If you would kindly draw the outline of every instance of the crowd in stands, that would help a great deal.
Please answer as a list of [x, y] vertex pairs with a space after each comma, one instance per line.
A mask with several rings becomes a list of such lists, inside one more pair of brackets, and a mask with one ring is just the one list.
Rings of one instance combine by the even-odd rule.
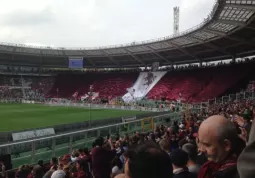
[[[15, 175], [16, 178], [115, 178], [217, 178], [251, 178], [255, 177], [254, 165], [255, 161], [254, 155], [255, 151], [254, 146], [254, 136], [255, 128], [254, 119], [255, 115], [254, 100], [233, 102], [218, 105], [213, 105], [207, 110], [196, 113], [188, 109], [183, 112], [183, 118], [181, 122], [176, 122], [172, 125], [157, 125], [153, 132], [137, 132], [133, 135], [126, 134], [122, 139], [118, 134], [114, 138], [110, 136], [97, 138], [93, 143], [91, 149], [85, 148], [75, 150], [71, 153], [58, 158], [52, 158], [50, 165], [44, 165], [43, 161], [39, 161], [37, 165], [31, 167], [24, 165], [20, 166]], [[2, 177], [7, 177], [6, 173], [3, 166]]]
[[44, 99], [47, 95], [54, 83], [54, 78], [50, 77], [40, 77], [16, 76], [2, 75], [0, 78], [0, 98], [3, 99], [26, 99], [35, 100]]
[[[10, 73], [6, 74], [2, 73], [0, 80], [0, 98], [19, 98], [36, 99], [48, 97], [53, 98], [71, 98], [78, 91], [77, 99], [89, 93], [89, 86], [93, 85], [95, 88], [93, 92], [97, 92], [99, 95], [99, 99], [92, 101], [98, 103], [114, 103], [113, 99], [117, 97], [121, 97], [127, 92], [126, 89], [132, 86], [138, 77], [140, 71], [149, 71], [149, 68], [137, 69], [95, 69], [77, 70], [73, 71], [69, 70], [45, 69], [41, 69], [29, 67], [5, 66], [0, 66], [0, 71], [9, 71]], [[196, 102], [207, 101], [223, 94], [232, 88], [236, 88], [236, 92], [242, 89], [244, 80], [254, 80], [253, 68], [254, 64], [253, 58], [247, 59], [233, 63], [225, 63], [221, 62], [217, 64], [213, 63], [200, 66], [197, 64], [192, 65], [174, 66], [174, 72], [173, 68], [168, 66], [160, 68], [159, 71], [173, 71], [167, 73], [153, 88], [147, 95], [148, 99], [156, 100], [177, 101], [180, 97], [180, 93], [185, 102]], [[56, 76], [35, 76], [29, 74], [36, 73], [39, 75], [41, 71], [51, 74], [54, 73], [59, 75]], [[13, 86], [20, 86], [20, 88], [13, 88]], [[236, 72], [241, 66], [243, 68]], [[208, 67], [211, 69], [202, 69]], [[22, 72], [26, 73], [22, 76]], [[228, 76], [231, 75], [231, 80]]]
[[[92, 148], [82, 148], [71, 153], [58, 158], [53, 157], [49, 165], [40, 160], [37, 165], [32, 166], [26, 165], [21, 165], [14, 176], [18, 178], [115, 178], [203, 178], [251, 178], [255, 177], [254, 164], [255, 160], [254, 155], [255, 151], [254, 140], [255, 124], [253, 124], [255, 115], [254, 100], [242, 100], [232, 102], [212, 105], [208, 108], [197, 113], [195, 113], [190, 110], [183, 112], [183, 120], [179, 123], [175, 122], [172, 126], [164, 125], [156, 126], [153, 132], [138, 132], [133, 135], [126, 134], [122, 139], [118, 134], [114, 139], [110, 136], [106, 138], [100, 137], [94, 141]], [[0, 98], [24, 97], [24, 91], [27, 98], [36, 98], [45, 97], [52, 87], [54, 82], [54, 78], [39, 78], [13, 77], [8, 78], [2, 77], [0, 83], [1, 84], [0, 93]], [[2, 178], [8, 177], [4, 165], [2, 165]], [[23, 86], [20, 88], [16, 88], [10, 89], [11, 86]], [[63, 91], [57, 91], [58, 88], [54, 88], [58, 93]], [[191, 68], [196, 68], [196, 66], [191, 66]], [[62, 83], [67, 83], [64, 79]]]

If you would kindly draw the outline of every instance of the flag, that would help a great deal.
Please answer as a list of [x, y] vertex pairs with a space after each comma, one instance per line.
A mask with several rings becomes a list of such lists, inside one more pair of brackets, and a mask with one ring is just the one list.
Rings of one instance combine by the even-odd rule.
[[78, 96], [78, 92], [77, 91], [71, 96], [75, 98]]
[[132, 95], [134, 95], [135, 91], [136, 90], [132, 87], [130, 88], [125, 89], [129, 92], [127, 93], [130, 93]]
[[90, 95], [86, 94], [82, 96], [81, 97], [81, 101], [83, 101], [88, 98], [90, 97], [88, 96]]
[[92, 96], [92, 100], [94, 100], [99, 97], [99, 92], [94, 92]]

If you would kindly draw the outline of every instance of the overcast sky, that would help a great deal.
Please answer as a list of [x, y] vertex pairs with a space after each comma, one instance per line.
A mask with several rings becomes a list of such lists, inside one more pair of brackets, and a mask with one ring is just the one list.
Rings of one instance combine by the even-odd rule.
[[56, 47], [92, 47], [119, 44], [152, 39], [167, 36], [173, 34], [173, 6], [180, 6], [180, 31], [183, 31], [196, 25], [202, 22], [212, 10], [214, 0], [0, 0], [0, 41], [5, 42], [36, 45], [44, 45]]

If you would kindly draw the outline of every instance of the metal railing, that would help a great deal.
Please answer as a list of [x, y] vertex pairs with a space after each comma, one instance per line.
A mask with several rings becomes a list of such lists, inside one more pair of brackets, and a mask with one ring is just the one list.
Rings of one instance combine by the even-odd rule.
[[226, 95], [218, 98], [210, 99], [206, 102], [202, 102], [197, 104], [193, 104], [192, 107], [193, 110], [196, 111], [200, 111], [205, 109], [207, 111], [210, 106], [214, 104], [218, 104], [218, 105], [227, 103], [236, 101], [247, 100], [251, 100], [255, 99], [255, 95], [254, 90], [250, 90], [248, 91], [244, 91], [238, 92], [240, 93]]
[[90, 108], [90, 107], [94, 109], [110, 109], [127, 110], [145, 111], [152, 112], [164, 112], [171, 111], [170, 108], [162, 108], [154, 107], [156, 106], [151, 107], [148, 105], [142, 106], [134, 105], [130, 105], [124, 106], [126, 105], [122, 105], [98, 104], [80, 103], [50, 103], [50, 102], [46, 104], [48, 104], [52, 106], [57, 106], [74, 107], [79, 107]]
[[[56, 157], [71, 153], [73, 149], [75, 149], [87, 147], [91, 147], [94, 139], [100, 136], [105, 137], [109, 134], [110, 135], [119, 134], [122, 136], [126, 133], [133, 133], [137, 131], [152, 131], [153, 128], [148, 127], [149, 123], [142, 124], [141, 122], [148, 118], [141, 119], [123, 123], [110, 125], [78, 131], [50, 136], [32, 139], [32, 140], [19, 141], [0, 145], [0, 154], [10, 154], [12, 157], [12, 162], [15, 168], [23, 164], [33, 164], [40, 160], [46, 161], [51, 159], [51, 157]], [[151, 118], [154, 126], [158, 124], [168, 124], [170, 125], [173, 121], [180, 120], [181, 116], [179, 113], [170, 113], [152, 117]]]

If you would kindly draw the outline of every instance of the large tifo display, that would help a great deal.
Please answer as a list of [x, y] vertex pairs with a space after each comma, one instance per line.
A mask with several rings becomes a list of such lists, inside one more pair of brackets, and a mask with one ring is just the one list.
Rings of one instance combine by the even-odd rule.
[[122, 97], [123, 101], [127, 103], [134, 102], [143, 99], [148, 93], [160, 80], [166, 73], [167, 72], [141, 72], [138, 78], [135, 83], [132, 87], [127, 89], [128, 92]]
[[76, 69], [83, 68], [83, 57], [69, 57], [69, 68]]

